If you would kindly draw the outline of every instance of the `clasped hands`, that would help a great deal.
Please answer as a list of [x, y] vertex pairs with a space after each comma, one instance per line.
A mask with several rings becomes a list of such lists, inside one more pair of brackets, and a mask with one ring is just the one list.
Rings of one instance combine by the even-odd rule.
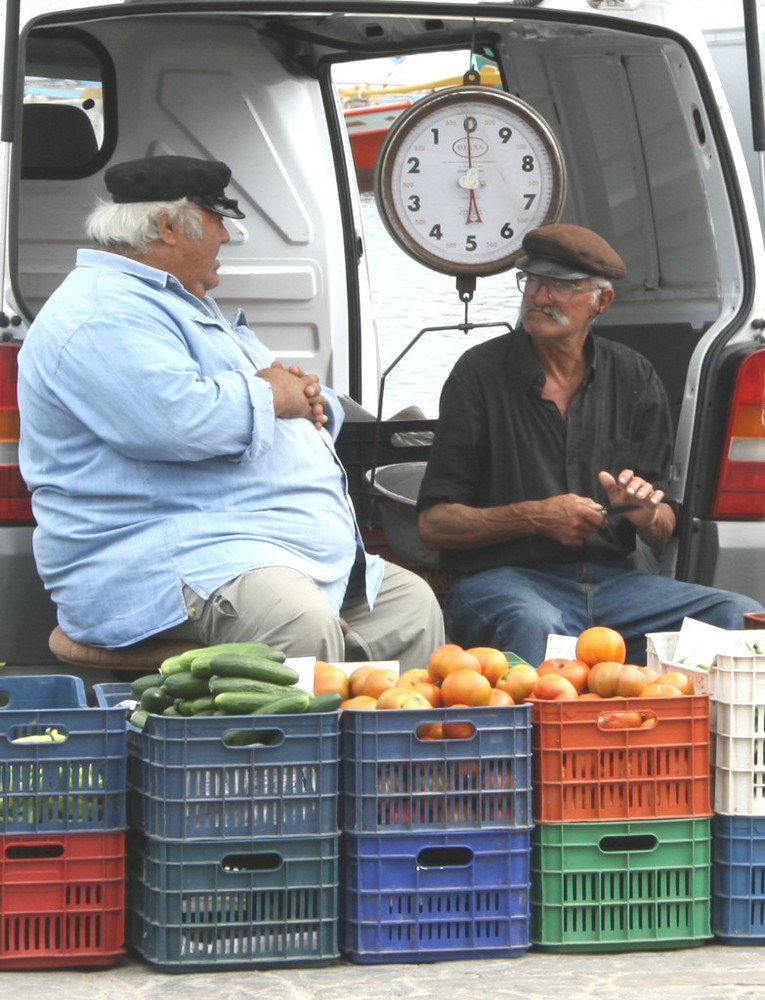
[[306, 374], [298, 365], [291, 365], [286, 369], [281, 361], [274, 361], [271, 366], [257, 372], [257, 376], [268, 382], [272, 388], [276, 417], [293, 418], [308, 418], [319, 430], [329, 420], [325, 411], [326, 399], [322, 394], [319, 378], [316, 374]]

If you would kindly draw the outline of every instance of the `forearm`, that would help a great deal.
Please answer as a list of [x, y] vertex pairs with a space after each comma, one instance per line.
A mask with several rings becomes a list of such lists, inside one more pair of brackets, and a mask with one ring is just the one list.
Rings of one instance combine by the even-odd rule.
[[542, 533], [546, 520], [542, 503], [538, 501], [525, 501], [518, 503], [489, 508], [476, 508], [461, 504], [440, 503], [425, 509], [419, 514], [418, 525], [421, 536], [426, 547], [433, 550], [450, 549], [470, 549], [507, 541], [529, 535]]

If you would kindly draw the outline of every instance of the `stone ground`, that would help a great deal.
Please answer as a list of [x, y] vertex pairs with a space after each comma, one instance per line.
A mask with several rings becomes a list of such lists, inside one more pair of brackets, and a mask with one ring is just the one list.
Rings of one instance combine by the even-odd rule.
[[615, 954], [554, 954], [532, 950], [517, 958], [437, 962], [424, 964], [351, 964], [343, 962], [316, 968], [281, 968], [268, 971], [207, 971], [166, 974], [129, 955], [110, 968], [87, 970], [51, 970], [2, 972], [0, 981], [3, 1000], [27, 1000], [44, 997], [48, 1000], [262, 1000], [441, 1000], [559, 1000], [647, 1000], [765, 1000], [765, 950], [755, 946], [730, 946], [712, 943], [697, 947], [659, 951], [637, 951]]

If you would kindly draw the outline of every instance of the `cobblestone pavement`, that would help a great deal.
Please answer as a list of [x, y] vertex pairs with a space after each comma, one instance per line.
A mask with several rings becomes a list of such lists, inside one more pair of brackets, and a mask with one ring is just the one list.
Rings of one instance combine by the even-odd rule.
[[358, 965], [341, 962], [329, 966], [297, 969], [162, 973], [129, 956], [111, 968], [87, 970], [51, 970], [2, 972], [0, 981], [3, 1000], [29, 1000], [43, 997], [58, 1000], [262, 1000], [390, 1000], [403, 997], [414, 1000], [632, 1000], [765, 1000], [765, 949], [712, 943], [699, 947], [648, 952], [644, 951], [600, 955], [529, 952], [517, 958], [413, 964]]

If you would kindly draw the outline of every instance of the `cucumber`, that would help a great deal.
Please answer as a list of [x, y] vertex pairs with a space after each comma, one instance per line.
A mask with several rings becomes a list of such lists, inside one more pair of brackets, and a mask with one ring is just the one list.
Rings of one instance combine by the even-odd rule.
[[217, 694], [227, 691], [252, 691], [271, 694], [280, 696], [300, 689], [245, 677], [231, 677], [213, 676], [207, 681], [210, 693]]
[[210, 714], [216, 708], [213, 694], [208, 694], [194, 699], [184, 700], [180, 700], [175, 704], [180, 714], [186, 716]]
[[276, 662], [283, 662], [286, 657], [285, 653], [264, 643], [256, 642], [242, 642], [238, 643], [225, 643], [193, 649], [180, 654], [181, 661], [187, 668], [194, 662], [208, 662], [218, 654], [229, 653], [270, 659]]
[[293, 668], [266, 658], [249, 656], [241, 654], [224, 653], [213, 657], [209, 662], [209, 667], [212, 674], [217, 676], [242, 677], [268, 682], [284, 686], [294, 685], [298, 680], [300, 675]]
[[128, 721], [130, 725], [137, 729], [142, 730], [147, 722], [150, 713], [142, 709], [138, 709], [131, 713]]
[[174, 655], [163, 660], [159, 667], [159, 672], [163, 677], [168, 676], [174, 673], [182, 671], [186, 669], [183, 660], [182, 655]]
[[163, 716], [170, 717], [180, 717], [181, 714], [177, 708], [175, 702], [166, 708], [162, 713]]
[[307, 692], [297, 691], [279, 697], [273, 698], [270, 702], [255, 710], [252, 714], [257, 715], [265, 715], [300, 714], [305, 712], [311, 700], [311, 696]]
[[163, 682], [164, 678], [158, 671], [135, 678], [131, 683], [130, 688], [132, 697], [139, 701], [145, 689], [155, 687], [159, 687]]
[[168, 705], [172, 704], [173, 699], [163, 685], [148, 688], [142, 693], [139, 704], [140, 709], [144, 710], [150, 713], [161, 714]]
[[210, 693], [207, 680], [193, 675], [189, 669], [165, 677], [163, 685], [170, 697], [185, 700], [193, 699]]
[[253, 691], [225, 691], [215, 695], [214, 701], [215, 707], [221, 709], [228, 714], [235, 715], [247, 715], [275, 701], [273, 694]]
[[237, 747], [278, 745], [283, 740], [283, 734], [272, 729], [264, 730], [231, 730], [225, 733], [223, 737], [223, 741], [226, 746]]
[[336, 692], [326, 692], [312, 697], [306, 709], [307, 712], [332, 712], [338, 710], [342, 701], [342, 696]]

